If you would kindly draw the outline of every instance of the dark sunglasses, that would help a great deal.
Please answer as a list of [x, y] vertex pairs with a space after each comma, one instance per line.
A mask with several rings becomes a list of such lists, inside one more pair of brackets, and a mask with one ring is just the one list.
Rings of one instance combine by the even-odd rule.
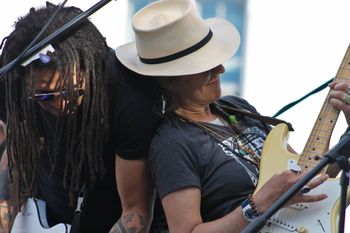
[[[41, 91], [40, 93], [36, 93], [32, 95], [29, 92], [28, 97], [29, 99], [40, 102], [52, 100], [55, 96], [67, 97], [67, 91], [65, 90], [60, 90], [62, 91], [49, 92], [45, 92]], [[79, 97], [84, 95], [84, 90], [81, 88], [80, 88], [76, 90]]]

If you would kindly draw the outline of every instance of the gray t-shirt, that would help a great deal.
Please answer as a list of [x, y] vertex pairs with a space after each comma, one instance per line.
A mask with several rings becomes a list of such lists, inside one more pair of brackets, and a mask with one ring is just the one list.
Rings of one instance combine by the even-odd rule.
[[[206, 131], [196, 126], [192, 123], [183, 121], [173, 115], [163, 121], [156, 134], [152, 142], [150, 149], [149, 159], [152, 176], [160, 199], [162, 199], [168, 194], [177, 190], [189, 187], [198, 187], [201, 191], [201, 214], [204, 222], [214, 220], [224, 216], [235, 208], [246, 198], [249, 193], [253, 193], [257, 184], [258, 178], [258, 168], [251, 162], [243, 158], [239, 150], [234, 142], [235, 138], [232, 134], [223, 140], [218, 140], [209, 135]], [[255, 154], [260, 156], [263, 144], [270, 127], [256, 120], [242, 116], [237, 116], [238, 120], [237, 126], [244, 135], [248, 139], [250, 148], [254, 150]], [[234, 107], [243, 108], [256, 113], [256, 109], [243, 99], [233, 96], [222, 97], [225, 104]], [[215, 127], [221, 127], [221, 130], [228, 130], [226, 126], [215, 125]]]

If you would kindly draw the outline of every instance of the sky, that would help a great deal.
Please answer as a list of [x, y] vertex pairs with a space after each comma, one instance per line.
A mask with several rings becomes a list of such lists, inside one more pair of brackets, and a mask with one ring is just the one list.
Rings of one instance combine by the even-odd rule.
[[[243, 97], [256, 107], [261, 114], [271, 116], [284, 106], [289, 103], [300, 98], [335, 76], [344, 56], [350, 41], [350, 0], [249, 0], [247, 12], [247, 22], [243, 92]], [[328, 93], [328, 88], [308, 98], [278, 117], [293, 124], [295, 131], [290, 133], [288, 141], [297, 152], [301, 153]], [[126, 0], [117, 0], [109, 3], [93, 15], [91, 19], [106, 37], [110, 47], [116, 47], [133, 39], [130, 30], [130, 22], [126, 22], [129, 11]], [[28, 7], [41, 5], [46, 2], [42, 0], [11, 0], [2, 5], [0, 17], [0, 38], [7, 36], [12, 29], [11, 27], [18, 16], [28, 12]], [[335, 145], [346, 128], [345, 117], [340, 113], [331, 141], [331, 146]], [[97, 3], [97, 0], [69, 0], [66, 5], [75, 5], [85, 10]], [[63, 1], [52, 0], [51, 3], [59, 3]], [[350, 230], [350, 224], [348, 219], [347, 226]]]
[[[350, 31], [348, 27], [349, 17], [350, 1], [342, 0], [285, 0], [281, 1], [275, 0], [250, 0], [247, 15], [248, 24], [244, 88], [243, 96], [256, 106], [260, 113], [267, 115], [272, 115], [285, 105], [300, 98], [335, 76], [347, 49], [350, 39]], [[295, 131], [290, 134], [289, 142], [300, 154], [304, 146], [328, 93], [328, 88], [321, 92], [306, 99], [279, 117], [290, 122], [294, 127]], [[345, 119], [341, 113], [332, 137], [331, 145], [337, 142], [341, 134], [346, 130]]]

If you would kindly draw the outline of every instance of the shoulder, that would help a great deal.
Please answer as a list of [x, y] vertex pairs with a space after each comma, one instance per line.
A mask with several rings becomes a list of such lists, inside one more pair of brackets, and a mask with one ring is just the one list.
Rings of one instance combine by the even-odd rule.
[[116, 98], [116, 101], [125, 103], [129, 104], [133, 104], [142, 105], [142, 103], [151, 103], [154, 99], [154, 78], [138, 74], [128, 69], [118, 60], [116, 56], [114, 56], [114, 63], [116, 76], [113, 83], [114, 85], [112, 89], [112, 94]]
[[162, 121], [157, 129], [156, 134], [153, 139], [155, 145], [158, 142], [165, 142], [163, 143], [169, 142], [179, 144], [192, 143], [194, 137], [198, 136], [202, 131], [195, 127], [191, 124], [187, 122], [184, 122], [178, 119], [177, 117], [173, 116], [169, 116], [162, 120]]
[[198, 149], [199, 143], [195, 143], [196, 137], [194, 137], [197, 131], [188, 124], [187, 124], [178, 120], [170, 119], [166, 119], [157, 130], [157, 132], [152, 141], [149, 153], [149, 166], [153, 180], [161, 200], [162, 198], [168, 194], [177, 190], [189, 187], [196, 187], [200, 188], [201, 184], [200, 180], [199, 165], [199, 157]]
[[158, 127], [154, 136], [151, 143], [149, 156], [150, 160], [171, 160], [175, 158], [177, 159], [177, 161], [185, 160], [191, 163], [195, 163], [198, 159], [198, 154], [199, 148], [202, 143], [203, 139], [203, 132], [199, 129], [191, 124], [186, 122], [183, 122], [175, 117], [171, 117], [163, 120], [159, 127]]
[[109, 86], [108, 91], [111, 97], [111, 105], [113, 109], [113, 114], [119, 114], [125, 110], [140, 112], [145, 111], [147, 115], [150, 111], [145, 110], [153, 110], [153, 103], [155, 99], [153, 92], [154, 84], [154, 79], [149, 77], [138, 74], [127, 68], [118, 60], [112, 48], [106, 60], [106, 75], [109, 81]]
[[112, 127], [112, 139], [114, 142], [116, 149], [116, 153], [124, 159], [133, 159], [144, 158], [146, 157], [150, 142], [156, 129], [158, 119], [153, 110], [154, 101], [152, 80], [148, 78], [135, 73], [123, 66], [114, 54], [113, 60], [114, 68], [114, 76], [111, 76], [112, 79], [109, 91], [111, 99], [110, 100], [111, 115], [110, 120]]
[[230, 95], [226, 96], [224, 96], [219, 99], [218, 102], [221, 104], [225, 104], [234, 107], [242, 108], [248, 110], [252, 112], [257, 113], [257, 112], [256, 108], [252, 105], [245, 99], [238, 96]]

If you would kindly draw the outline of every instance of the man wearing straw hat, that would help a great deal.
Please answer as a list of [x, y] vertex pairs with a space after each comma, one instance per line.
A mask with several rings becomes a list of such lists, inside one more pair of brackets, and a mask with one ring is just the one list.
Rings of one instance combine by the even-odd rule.
[[[235, 27], [228, 21], [219, 18], [201, 19], [193, 0], [160, 0], [152, 3], [137, 12], [133, 17], [132, 26], [135, 33], [135, 41], [119, 47], [116, 51], [117, 57], [128, 68], [140, 74], [150, 76], [158, 81], [159, 98], [156, 106], [157, 112], [164, 118], [151, 144], [149, 159], [150, 168], [156, 189], [165, 211], [170, 232], [177, 233], [241, 232], [246, 225], [260, 214], [264, 212], [284, 193], [303, 176], [297, 168], [285, 171], [268, 180], [257, 193], [254, 193], [258, 180], [261, 151], [267, 135], [271, 129], [270, 122], [259, 115], [255, 108], [242, 98], [235, 96], [221, 97], [220, 76], [225, 70], [222, 64], [235, 54], [240, 44], [240, 36]], [[331, 84], [331, 103], [344, 112], [350, 124], [350, 106], [342, 100], [350, 84], [345, 82]], [[317, 202], [328, 197], [322, 193], [311, 194], [299, 192], [287, 204]], [[320, 175], [308, 184], [308, 191], [320, 185], [327, 180], [328, 175]]]

